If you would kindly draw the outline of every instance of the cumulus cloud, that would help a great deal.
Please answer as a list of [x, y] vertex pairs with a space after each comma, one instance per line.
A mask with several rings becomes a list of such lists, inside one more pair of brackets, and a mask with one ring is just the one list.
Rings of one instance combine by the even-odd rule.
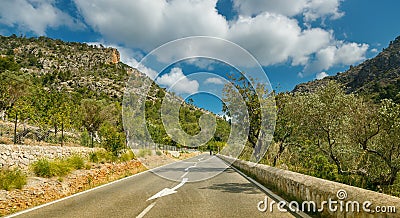
[[212, 78], [208, 78], [203, 82], [206, 84], [212, 84], [221, 85], [225, 84], [223, 80], [220, 78], [214, 77], [210, 77]]
[[292, 17], [298, 15], [302, 15], [305, 21], [315, 21], [316, 19], [323, 18], [337, 19], [343, 16], [344, 12], [340, 12], [339, 7], [342, 0], [233, 0], [234, 8], [242, 15], [252, 17], [267, 12], [276, 14], [280, 14], [284, 16]]
[[199, 83], [195, 80], [191, 80], [186, 77], [183, 72], [181, 68], [175, 68], [171, 69], [170, 73], [166, 74], [163, 75], [156, 80], [158, 84], [166, 86], [172, 90], [173, 91], [179, 94], [185, 94], [183, 93], [192, 94], [198, 92], [199, 87]]
[[328, 76], [330, 76], [325, 72], [321, 72], [317, 74], [316, 77], [317, 80], [320, 80]]
[[366, 58], [365, 56], [368, 49], [369, 45], [365, 44], [349, 43], [344, 43], [342, 42], [335, 46], [329, 46], [320, 50], [316, 53], [316, 57], [314, 61], [310, 62], [305, 68], [304, 70], [306, 73], [310, 73], [324, 70], [328, 70], [330, 68], [335, 65], [349, 65], [360, 62]]
[[[86, 23], [99, 32], [109, 41], [121, 43], [132, 48], [137, 48], [148, 52], [169, 41], [184, 37], [197, 35], [218, 37], [229, 40], [243, 47], [258, 59], [263, 66], [268, 66], [283, 63], [305, 66], [307, 72], [320, 72], [338, 64], [353, 64], [365, 58], [365, 45], [348, 42], [340, 42], [333, 37], [333, 31], [320, 28], [302, 28], [295, 16], [301, 15], [306, 22], [318, 19], [337, 19], [344, 15], [339, 9], [341, 0], [233, 0], [234, 7], [240, 15], [234, 20], [226, 20], [216, 9], [217, 0], [138, 0], [134, 1], [126, 0], [109, 1], [103, 0], [74, 0]], [[174, 50], [170, 54], [189, 54], [194, 49], [210, 50], [210, 56], [217, 53], [224, 54], [231, 60], [242, 60], [222, 48], [203, 45], [188, 48], [181, 48]]]
[[62, 11], [55, 6], [55, 0], [2, 0], [0, 3], [0, 23], [4, 24], [8, 26], [16, 27], [23, 31], [31, 31], [38, 35], [45, 35], [47, 28], [55, 28], [64, 25], [74, 29], [84, 28], [84, 25], [66, 13]]
[[328, 17], [331, 19], [337, 19], [343, 16], [345, 12], [340, 12], [339, 9], [340, 4], [342, 0], [308, 0], [307, 5], [303, 14], [304, 16], [305, 21], [314, 21], [319, 18], [324, 18]]
[[227, 22], [223, 16], [218, 13], [215, 7], [218, 0], [154, 0], [150, 1], [146, 0], [119, 0], [115, 1], [101, 0], [74, 0], [77, 6], [84, 17], [85, 21], [104, 36], [110, 39], [121, 42], [127, 45], [150, 51], [166, 42], [179, 38], [196, 35], [223, 36], [227, 30], [228, 26]]

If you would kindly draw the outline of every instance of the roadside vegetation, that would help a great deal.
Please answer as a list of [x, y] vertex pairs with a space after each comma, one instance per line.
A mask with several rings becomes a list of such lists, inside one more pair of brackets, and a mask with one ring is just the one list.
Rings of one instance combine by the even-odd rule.
[[[315, 92], [307, 93], [281, 93], [276, 95], [277, 120], [272, 143], [261, 162], [270, 165], [325, 179], [331, 180], [396, 196], [400, 196], [400, 105], [389, 99], [384, 99], [379, 103], [375, 103], [372, 99], [356, 94], [345, 94], [344, 87], [332, 81], [320, 87]], [[252, 151], [254, 144], [249, 141], [241, 156], [242, 159], [248, 159], [249, 155], [246, 151]], [[255, 116], [250, 116], [251, 122], [256, 123], [259, 118]], [[257, 98], [248, 98], [247, 105], [258, 104], [250, 101]], [[252, 93], [243, 88], [242, 93]], [[258, 128], [255, 124], [253, 128]]]
[[21, 171], [17, 169], [9, 170], [11, 169], [0, 169], [0, 190], [8, 190], [6, 191], [13, 189], [21, 189], [27, 182], [27, 178], [26, 174]]

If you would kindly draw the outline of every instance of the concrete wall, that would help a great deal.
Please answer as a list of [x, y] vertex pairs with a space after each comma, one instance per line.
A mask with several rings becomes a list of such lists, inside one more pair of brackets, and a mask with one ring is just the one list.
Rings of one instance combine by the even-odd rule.
[[51, 159], [62, 158], [70, 156], [74, 154], [87, 155], [92, 152], [98, 150], [99, 148], [73, 147], [49, 146], [40, 146], [18, 145], [6, 145], [0, 144], [0, 167], [15, 168], [15, 167], [24, 170], [26, 170], [31, 163], [37, 161], [38, 159], [45, 158]]
[[[220, 155], [219, 157], [228, 162], [248, 175], [252, 177], [288, 201], [298, 201], [300, 204], [304, 201], [314, 201], [319, 209], [321, 204], [321, 202], [331, 200], [338, 201], [337, 194], [339, 190], [345, 190], [348, 196], [343, 200], [344, 210], [335, 212], [329, 210], [326, 205], [321, 215], [325, 217], [400, 217], [400, 198], [398, 198], [383, 194], [343, 184], [313, 177], [260, 164], [256, 164]], [[362, 208], [363, 203], [367, 201], [373, 202], [372, 205], [368, 208], [373, 209], [377, 206], [396, 206], [396, 213], [371, 213], [365, 212]], [[346, 212], [346, 203], [351, 201], [360, 203], [360, 212]]]

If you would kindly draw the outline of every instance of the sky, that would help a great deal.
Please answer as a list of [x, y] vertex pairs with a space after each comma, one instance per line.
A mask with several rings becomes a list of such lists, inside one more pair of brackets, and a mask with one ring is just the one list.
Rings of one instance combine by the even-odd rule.
[[[257, 67], [261, 67], [267, 77], [265, 81], [270, 88], [279, 92], [292, 90], [297, 84], [334, 75], [375, 56], [400, 34], [399, 19], [400, 1], [395, 0], [252, 0], [116, 0], [0, 0], [0, 34], [7, 36], [13, 34], [31, 37], [46, 36], [67, 41], [82, 42], [117, 47], [121, 54], [121, 61], [138, 68], [164, 87], [185, 98], [193, 98], [197, 105], [219, 114], [222, 108], [219, 100], [227, 74], [244, 71], [253, 71]], [[206, 36], [213, 38], [208, 38], [181, 40], [183, 37]], [[254, 75], [265, 79], [258, 70]], [[168, 52], [163, 46], [166, 42], [169, 47]], [[252, 56], [257, 63], [253, 63]]]

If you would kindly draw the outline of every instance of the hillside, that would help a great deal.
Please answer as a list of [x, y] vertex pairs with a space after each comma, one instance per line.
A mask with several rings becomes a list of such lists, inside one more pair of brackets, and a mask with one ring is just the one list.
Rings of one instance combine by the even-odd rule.
[[400, 102], [400, 36], [390, 43], [389, 46], [375, 57], [364, 62], [357, 66], [351, 67], [348, 71], [332, 76], [327, 77], [321, 80], [315, 80], [310, 82], [297, 85], [293, 91], [294, 92], [308, 92], [313, 91], [318, 87], [326, 83], [331, 80], [334, 80], [342, 84], [346, 87], [346, 92], [351, 93], [357, 93], [371, 97], [374, 101], [378, 102], [382, 99], [388, 98], [393, 100], [398, 103]]
[[[40, 141], [49, 141], [56, 142], [63, 141], [57, 134], [63, 127], [81, 135], [81, 139], [76, 139], [75, 143], [80, 140], [80, 144], [88, 146], [95, 144], [103, 146], [107, 143], [115, 150], [124, 147], [125, 138], [121, 115], [122, 101], [128, 79], [133, 77], [139, 80], [150, 80], [146, 75], [120, 61], [118, 49], [73, 42], [65, 42], [45, 37], [32, 38], [18, 37], [13, 35], [9, 37], [0, 36], [0, 118], [12, 120], [17, 115], [20, 123], [25, 122], [31, 126], [36, 126], [35, 130], [30, 136], [25, 129], [18, 129], [18, 136], [17, 143], [23, 143], [25, 137]], [[146, 105], [147, 126], [155, 142], [178, 146], [167, 135], [160, 120], [160, 105], [164, 96], [174, 98], [181, 101], [179, 97], [169, 93], [154, 83], [153, 90], [149, 93], [142, 93], [147, 96]], [[199, 130], [198, 120], [201, 115], [208, 112], [185, 103], [181, 112], [182, 127], [188, 134], [195, 135]], [[226, 122], [219, 120], [222, 132], [218, 138], [226, 138], [229, 133], [229, 129]], [[9, 138], [13, 137], [10, 129], [4, 130], [0, 127], [0, 137], [4, 131]], [[136, 93], [144, 92], [140, 85], [136, 87], [130, 87]], [[48, 135], [49, 131], [54, 132], [54, 137]], [[119, 145], [115, 145], [115, 141], [118, 141]], [[37, 131], [38, 127], [42, 132]]]
[[25, 38], [13, 36], [8, 37], [0, 36], [0, 53], [2, 58], [12, 57], [19, 66], [21, 71], [26, 74], [41, 78], [43, 86], [59, 90], [74, 91], [79, 92], [89, 97], [96, 96], [108, 96], [112, 98], [121, 98], [125, 84], [124, 82], [134, 70], [120, 62], [119, 52], [113, 48], [97, 47], [93, 45], [88, 45], [83, 43], [65, 42], [44, 37], [34, 38]]

